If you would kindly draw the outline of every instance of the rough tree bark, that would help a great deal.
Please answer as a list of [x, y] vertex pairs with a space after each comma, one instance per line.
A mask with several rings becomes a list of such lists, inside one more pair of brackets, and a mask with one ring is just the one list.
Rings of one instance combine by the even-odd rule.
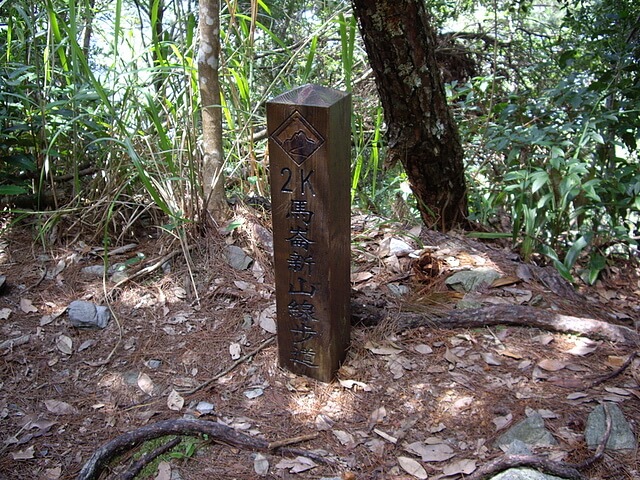
[[447, 104], [445, 90], [435, 58], [435, 37], [426, 12], [424, 0], [352, 0], [370, 63], [374, 72], [388, 128], [388, 161], [391, 165], [400, 160], [405, 169], [425, 226], [446, 230], [465, 221], [467, 211], [462, 148], [458, 132]]
[[223, 168], [224, 160], [222, 130], [222, 117], [219, 75], [220, 35], [219, 0], [199, 0], [199, 29], [200, 43], [197, 61], [201, 102], [203, 138], [202, 147], [203, 151], [202, 180], [204, 199], [204, 208], [212, 214], [213, 218], [217, 219], [224, 215], [227, 206], [225, 197]]

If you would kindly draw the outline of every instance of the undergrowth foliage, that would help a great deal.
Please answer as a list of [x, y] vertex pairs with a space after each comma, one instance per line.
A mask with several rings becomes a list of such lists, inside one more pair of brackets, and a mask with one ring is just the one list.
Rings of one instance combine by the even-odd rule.
[[[640, 173], [637, 147], [640, 92], [637, 80], [640, 67], [639, 6], [630, 0], [561, 4], [562, 10], [521, 2], [481, 1], [435, 2], [430, 6], [435, 24], [443, 31], [438, 55], [465, 146], [471, 216], [484, 237], [510, 237], [525, 260], [544, 256], [568, 279], [575, 280], [576, 272], [592, 284], [613, 255], [636, 256], [640, 202]], [[0, 193], [15, 217], [38, 215], [42, 239], [70, 214], [113, 245], [132, 235], [140, 224], [156, 225], [182, 238], [205, 220], [200, 210], [202, 193], [199, 99], [196, 61], [197, 7], [195, 0], [141, 2], [129, 1], [16, 0], [0, 2], [3, 25], [0, 29]], [[265, 104], [272, 97], [309, 81], [353, 93], [351, 198], [354, 208], [414, 222], [418, 219], [406, 175], [399, 168], [384, 169], [386, 127], [349, 2], [300, 0], [282, 2], [225, 0], [221, 15], [221, 105], [224, 119], [225, 167], [228, 195], [269, 197]]]

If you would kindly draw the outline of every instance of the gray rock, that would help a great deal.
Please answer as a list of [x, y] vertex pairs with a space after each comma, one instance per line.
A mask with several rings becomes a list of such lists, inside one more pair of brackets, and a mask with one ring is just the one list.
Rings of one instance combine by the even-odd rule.
[[504, 471], [495, 476], [491, 477], [491, 480], [565, 480], [560, 477], [544, 474], [536, 470], [531, 469], [527, 468], [512, 468]]
[[544, 446], [557, 445], [557, 442], [549, 431], [544, 428], [544, 421], [541, 415], [537, 412], [515, 425], [497, 439], [496, 446], [501, 449], [508, 448], [514, 441], [518, 440], [530, 446]]
[[161, 366], [162, 362], [161, 360], [157, 359], [151, 359], [149, 360], [144, 362], [144, 363], [149, 369], [153, 369], [153, 370], [157, 369]]
[[455, 290], [468, 292], [475, 291], [485, 286], [491, 285], [500, 275], [497, 271], [490, 269], [476, 269], [457, 272], [446, 279], [445, 283], [450, 286]]
[[86, 276], [89, 277], [97, 277], [102, 278], [104, 273], [104, 265], [100, 264], [101, 265], [93, 265], [84, 267], [81, 269], [81, 273]]
[[519, 439], [515, 439], [509, 444], [501, 447], [504, 452], [509, 455], [532, 455], [532, 452], [528, 445]]
[[104, 328], [107, 326], [110, 319], [110, 312], [108, 308], [104, 306], [99, 306], [87, 301], [76, 300], [76, 301], [71, 302], [68, 308], [69, 320], [74, 327], [81, 328]]
[[253, 261], [253, 259], [245, 253], [243, 249], [237, 246], [233, 245], [228, 245], [224, 250], [225, 257], [228, 264], [233, 268], [237, 270], [246, 270]]
[[212, 414], [215, 408], [214, 404], [206, 401], [201, 401], [196, 405], [196, 410], [202, 415], [207, 415]]
[[[605, 448], [612, 450], [636, 449], [636, 440], [632, 431], [628, 423], [618, 405], [610, 402], [606, 404], [612, 423], [610, 435]], [[604, 437], [606, 426], [605, 414], [603, 405], [597, 405], [588, 417], [585, 432], [585, 439], [589, 448], [594, 449], [599, 445]]]

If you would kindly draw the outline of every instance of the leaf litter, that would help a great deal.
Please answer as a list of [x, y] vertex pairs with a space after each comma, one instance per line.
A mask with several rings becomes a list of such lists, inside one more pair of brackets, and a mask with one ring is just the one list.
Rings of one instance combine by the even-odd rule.
[[[117, 325], [110, 325], [103, 333], [71, 329], [61, 313], [81, 288], [89, 297], [100, 298], [103, 286], [80, 275], [78, 262], [67, 260], [55, 280], [45, 280], [38, 286], [37, 305], [6, 296], [0, 297], [2, 357], [13, 373], [1, 376], [0, 414], [8, 430], [3, 439], [8, 454], [0, 459], [0, 470], [17, 471], [15, 478], [36, 478], [37, 463], [73, 450], [73, 460], [60, 467], [50, 463], [47, 472], [54, 478], [75, 476], [81, 464], [102, 441], [140, 425], [160, 419], [204, 414], [198, 405], [208, 405], [205, 417], [254, 436], [276, 440], [316, 431], [319, 437], [298, 446], [329, 460], [326, 464], [302, 455], [284, 458], [270, 454], [254, 454], [215, 444], [202, 448], [215, 449], [215, 464], [192, 461], [170, 464], [186, 480], [229, 475], [238, 478], [277, 475], [284, 471], [296, 478], [369, 478], [376, 470], [388, 478], [461, 478], [500, 453], [491, 447], [491, 438], [525, 417], [527, 409], [536, 409], [559, 433], [565, 428], [581, 442], [580, 422], [600, 400], [614, 400], [628, 413], [636, 413], [638, 383], [630, 371], [596, 388], [584, 388], [585, 380], [608, 373], [626, 362], [629, 353], [606, 343], [525, 328], [505, 327], [468, 331], [448, 331], [423, 327], [399, 332], [393, 330], [393, 319], [374, 328], [355, 326], [349, 354], [334, 383], [327, 385], [294, 377], [278, 368], [273, 344], [222, 375], [208, 388], [189, 393], [250, 351], [276, 330], [269, 260], [252, 253], [257, 269], [233, 272], [203, 247], [193, 257], [207, 260], [197, 284], [205, 286], [199, 305], [189, 303], [193, 292], [182, 283], [185, 271], [175, 262], [172, 274], [123, 288], [112, 306], [123, 319], [124, 340], [113, 362], [99, 367], [85, 363], [102, 361], [118, 343]], [[412, 240], [398, 235], [392, 226], [377, 226], [359, 240], [365, 255], [354, 249], [356, 302], [388, 308], [400, 302], [418, 309], [430, 308], [429, 297], [454, 303], [458, 297], [449, 294], [443, 278], [454, 269], [490, 268], [502, 272], [481, 298], [499, 297], [517, 305], [538, 298], [572, 313], [577, 306], [536, 283], [535, 269], [524, 270], [501, 253], [464, 240], [434, 236], [420, 237], [424, 245], [437, 247], [418, 252]], [[152, 260], [157, 254], [157, 241], [135, 246]], [[421, 257], [420, 284], [412, 284], [413, 264]], [[621, 311], [630, 306], [611, 294], [605, 298]], [[590, 473], [593, 479], [606, 478], [606, 468], [595, 467]], [[46, 270], [54, 273], [62, 264], [52, 258]], [[611, 456], [607, 462], [630, 466], [628, 460]], [[29, 260], [25, 257], [25, 281], [29, 283]], [[402, 288], [392, 291], [385, 287], [389, 280]], [[575, 451], [567, 444], [565, 455]]]

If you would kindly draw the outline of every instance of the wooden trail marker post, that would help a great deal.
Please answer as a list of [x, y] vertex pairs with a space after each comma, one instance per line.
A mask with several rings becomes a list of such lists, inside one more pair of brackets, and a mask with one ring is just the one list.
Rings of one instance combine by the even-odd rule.
[[331, 381], [344, 358], [350, 341], [350, 168], [351, 96], [347, 93], [315, 85], [305, 85], [276, 97], [267, 103], [272, 206], [277, 317], [277, 334], [280, 365], [295, 373], [305, 375], [326, 382]]

